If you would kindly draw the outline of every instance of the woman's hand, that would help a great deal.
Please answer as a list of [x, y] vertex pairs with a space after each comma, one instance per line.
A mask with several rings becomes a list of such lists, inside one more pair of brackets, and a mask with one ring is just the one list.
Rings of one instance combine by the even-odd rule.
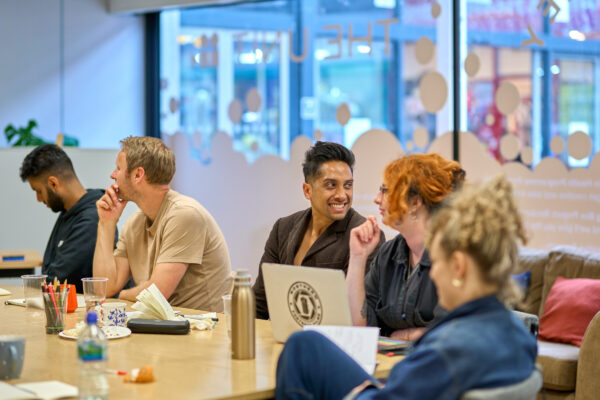
[[370, 215], [364, 223], [356, 227], [351, 230], [349, 246], [350, 246], [348, 269], [346, 279], [352, 321], [354, 326], [366, 326], [367, 322], [366, 315], [365, 271], [368, 257], [376, 247], [379, 242], [380, 235], [380, 231], [375, 217]]
[[373, 216], [369, 216], [365, 222], [351, 230], [349, 246], [350, 248], [350, 257], [357, 258], [367, 258], [374, 250], [379, 242], [380, 236], [380, 230], [376, 218]]

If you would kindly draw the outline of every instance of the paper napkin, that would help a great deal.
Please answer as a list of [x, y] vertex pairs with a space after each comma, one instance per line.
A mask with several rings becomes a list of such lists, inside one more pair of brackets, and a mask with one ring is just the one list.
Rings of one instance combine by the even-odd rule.
[[209, 318], [203, 319], [193, 319], [177, 316], [171, 306], [154, 283], [144, 290], [136, 297], [138, 301], [131, 307], [136, 311], [128, 314], [128, 319], [138, 318], [162, 320], [188, 320], [192, 329], [201, 330], [208, 330], [213, 329], [215, 324], [213, 320]]

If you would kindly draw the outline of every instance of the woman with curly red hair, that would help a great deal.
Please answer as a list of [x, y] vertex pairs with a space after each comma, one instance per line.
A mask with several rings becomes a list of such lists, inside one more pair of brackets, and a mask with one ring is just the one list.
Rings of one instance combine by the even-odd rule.
[[445, 197], [464, 181], [465, 173], [458, 162], [447, 160], [437, 154], [411, 154], [387, 164], [383, 174], [383, 183], [374, 201], [378, 205], [385, 224], [398, 231], [399, 235], [382, 245], [370, 266], [369, 272], [365, 275], [367, 259], [378, 243], [380, 230], [376, 218], [371, 216], [361, 225], [352, 230], [350, 241], [350, 255], [347, 282], [353, 325], [379, 326], [382, 334], [396, 339], [415, 340], [424, 332], [424, 328], [437, 317], [441, 317], [445, 312], [437, 305], [438, 299], [435, 287], [429, 276], [431, 262], [425, 246], [425, 235], [427, 223], [430, 215]]

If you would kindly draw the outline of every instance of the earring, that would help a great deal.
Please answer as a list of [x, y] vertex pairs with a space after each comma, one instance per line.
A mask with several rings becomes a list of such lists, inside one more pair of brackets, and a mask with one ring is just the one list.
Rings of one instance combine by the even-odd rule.
[[417, 220], [417, 216], [414, 210], [410, 212], [411, 219], [414, 221]]
[[463, 281], [457, 278], [453, 278], [451, 282], [454, 287], [461, 287], [463, 285]]

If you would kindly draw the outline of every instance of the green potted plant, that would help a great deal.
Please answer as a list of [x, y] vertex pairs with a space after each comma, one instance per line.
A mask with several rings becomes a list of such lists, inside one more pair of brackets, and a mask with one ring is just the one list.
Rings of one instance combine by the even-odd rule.
[[[7, 125], [4, 131], [7, 142], [10, 146], [36, 146], [50, 143], [41, 138], [33, 133], [34, 128], [38, 127], [37, 121], [31, 119], [26, 126], [19, 127], [17, 128], [11, 124]], [[64, 135], [63, 146], [78, 146], [79, 144], [78, 139], [70, 136]]]

